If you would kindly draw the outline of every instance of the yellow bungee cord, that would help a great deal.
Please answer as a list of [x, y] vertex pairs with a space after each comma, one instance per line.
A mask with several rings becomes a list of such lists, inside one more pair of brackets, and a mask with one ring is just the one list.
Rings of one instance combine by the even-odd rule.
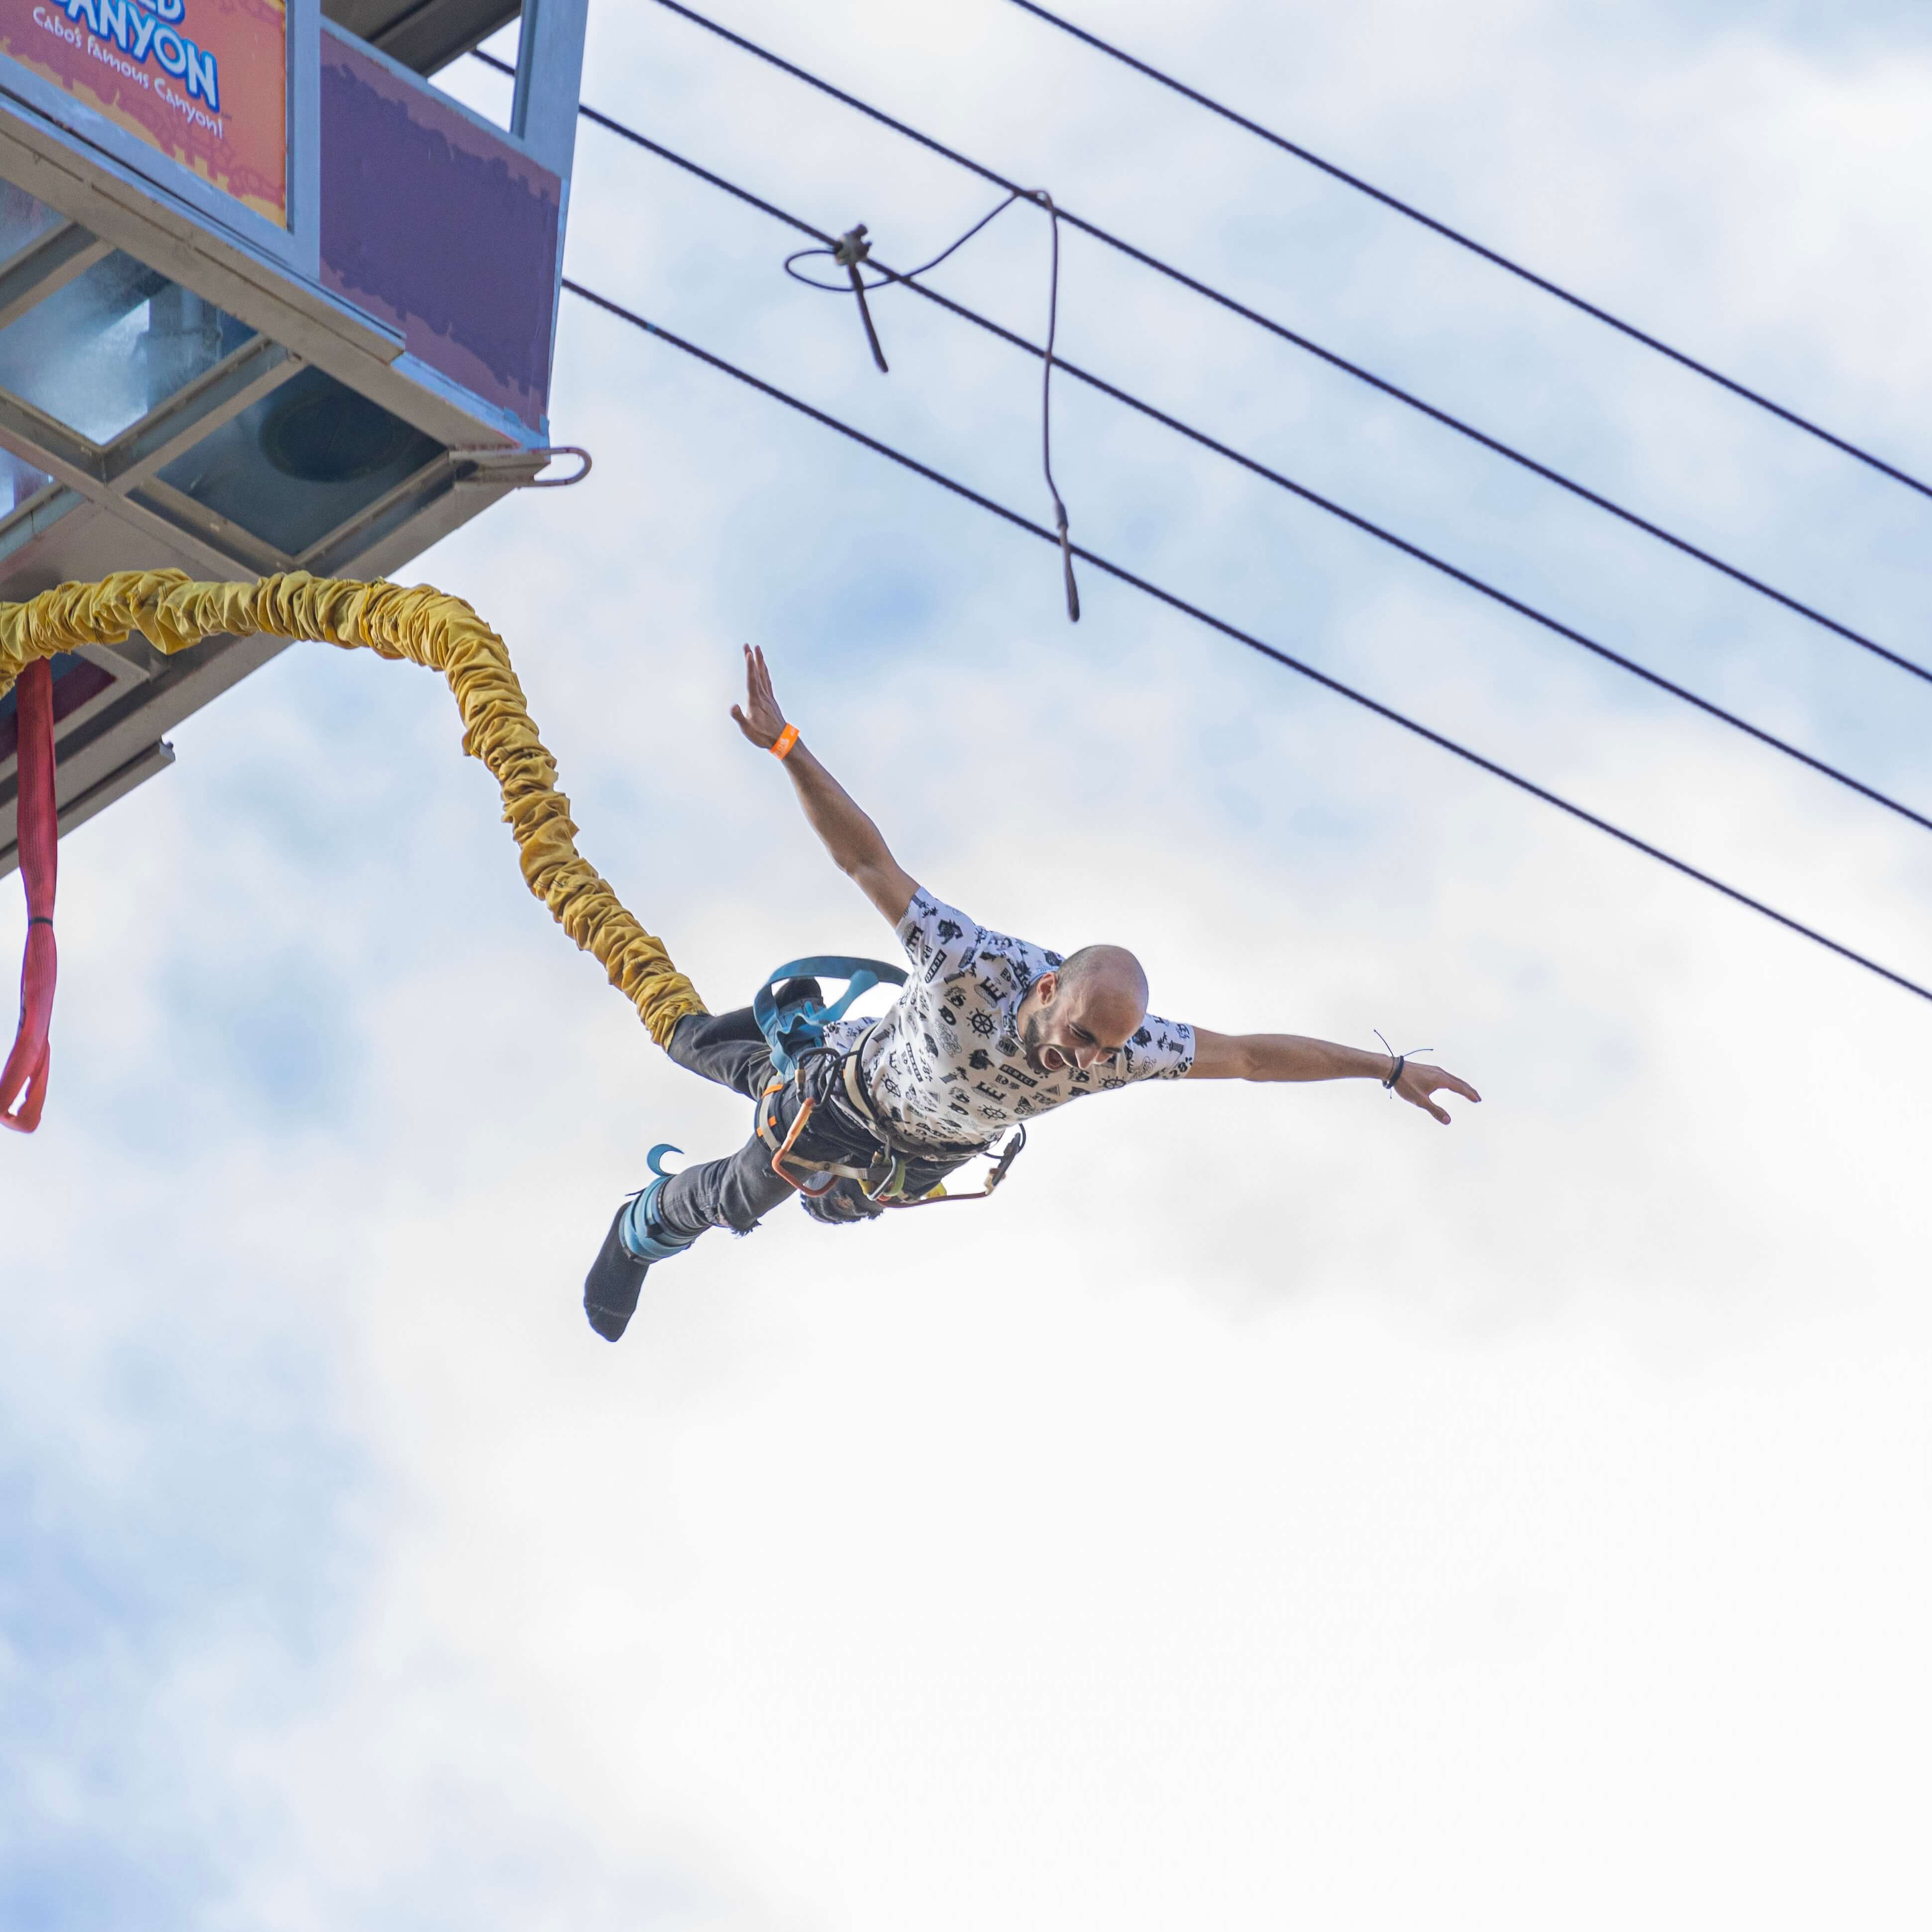
[[29, 664], [86, 644], [118, 645], [137, 629], [158, 650], [170, 656], [216, 635], [267, 634], [370, 650], [382, 658], [409, 661], [445, 676], [463, 718], [462, 749], [484, 763], [498, 783], [527, 886], [577, 945], [594, 956], [662, 1047], [682, 1016], [706, 1011], [691, 983], [577, 850], [568, 800], [556, 788], [556, 766], [539, 739], [503, 640], [462, 600], [430, 587], [316, 578], [302, 571], [270, 575], [253, 583], [196, 582], [178, 569], [118, 572], [94, 584], [64, 584], [22, 603], [0, 603], [0, 697]]

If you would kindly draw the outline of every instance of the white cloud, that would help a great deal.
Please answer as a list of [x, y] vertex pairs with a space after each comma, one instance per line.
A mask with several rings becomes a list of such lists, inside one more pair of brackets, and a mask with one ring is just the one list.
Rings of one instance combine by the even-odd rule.
[[[909, 863], [980, 916], [1046, 940], [1138, 944], [1163, 1010], [1225, 1026], [1378, 1027], [1467, 1072], [1486, 1094], [1446, 1135], [1372, 1090], [1142, 1092], [1046, 1124], [996, 1204], [826, 1232], [787, 1211], [653, 1276], [642, 1312], [615, 1350], [596, 1342], [575, 1305], [581, 1273], [644, 1148], [722, 1151], [742, 1109], [677, 1075], [523, 892], [486, 776], [458, 750], [447, 694], [393, 667], [303, 648], [178, 734], [182, 760], [64, 849], [66, 977], [50, 1124], [4, 1150], [0, 1918], [290, 1928], [1916, 1922], [1930, 1452], [1917, 1078], [1923, 1009], [1753, 916], [1087, 574], [1088, 617], [1071, 630], [1054, 560], [671, 352], [566, 304], [556, 432], [598, 459], [585, 488], [495, 512], [420, 562], [508, 638], [583, 829], [581, 843], [718, 1006], [815, 946], [886, 944], [724, 717], [740, 638], [774, 651], [782, 692]], [[1136, 46], [1833, 422], [1910, 451], [1920, 40], [1881, 12], [1825, 46], [1716, 10], [1611, 20], [1533, 4], [1341, 12], [1118, 7], [1093, 17]], [[1924, 602], [1922, 520], [1892, 496], [1079, 54], [1015, 10], [744, 7], [733, 23], [1909, 645]], [[1106, 552], [1910, 970], [1928, 939], [1918, 836], [1063, 390], [1060, 470], [1076, 531]], [[1712, 593], [1636, 538], [1609, 533], [1233, 326], [1070, 244], [1066, 350], [1906, 793], [1923, 785], [1920, 695], [1742, 593]], [[894, 374], [872, 371], [849, 310], [784, 283], [763, 219], [586, 130], [572, 249], [576, 272], [709, 345], [1039, 515], [1033, 367], [902, 297], [880, 304]], [[935, 245], [990, 203], [977, 186], [814, 102], [653, 8], [594, 20], [590, 93], [827, 225], [862, 218], [895, 261]], [[945, 285], [1034, 328], [1043, 303], [1043, 235], [1022, 211], [950, 267]]]

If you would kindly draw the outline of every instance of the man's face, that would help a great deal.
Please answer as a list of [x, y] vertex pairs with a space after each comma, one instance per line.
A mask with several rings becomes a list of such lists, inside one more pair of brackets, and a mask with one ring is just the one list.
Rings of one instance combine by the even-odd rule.
[[1043, 975], [1028, 998], [1022, 1019], [1021, 1035], [1028, 1064], [1036, 1072], [1050, 1075], [1074, 1067], [1083, 1070], [1108, 1065], [1142, 1025], [1145, 1012], [1138, 1000], [1123, 990], [1100, 984], [1062, 991], [1056, 974]]

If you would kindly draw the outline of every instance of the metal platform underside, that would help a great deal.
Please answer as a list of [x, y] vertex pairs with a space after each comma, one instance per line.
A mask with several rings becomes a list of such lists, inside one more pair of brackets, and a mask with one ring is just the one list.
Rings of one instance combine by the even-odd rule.
[[[385, 575], [539, 470], [543, 454], [503, 442], [487, 453], [474, 442], [482, 428], [459, 409], [397, 384], [392, 394], [415, 420], [377, 404], [290, 346], [163, 278], [79, 224], [57, 220], [0, 266], [0, 595], [17, 599], [62, 581], [91, 580], [119, 570], [173, 566], [201, 578], [242, 579], [286, 568], [366, 577]], [[285, 647], [279, 639], [215, 640], [170, 660], [139, 638], [56, 662], [57, 800], [61, 831], [72, 830], [171, 762], [164, 734]], [[0, 700], [0, 878], [16, 868], [14, 722], [11, 693]], [[42, 225], [52, 214], [14, 193], [0, 217]]]
[[[291, 5], [291, 109], [290, 242], [270, 247], [196, 200], [198, 178], [0, 58], [0, 598], [20, 601], [56, 584], [159, 566], [230, 581], [299, 568], [322, 576], [384, 577], [537, 475], [548, 463], [548, 397], [586, 0], [320, 0]], [[172, 761], [165, 734], [286, 647], [275, 638], [215, 639], [167, 659], [138, 636], [53, 661], [57, 812], [64, 833]], [[513, 132], [475, 112], [422, 78], [520, 18], [524, 43]], [[16, 869], [16, 720], [13, 694], [0, 694], [0, 878]]]

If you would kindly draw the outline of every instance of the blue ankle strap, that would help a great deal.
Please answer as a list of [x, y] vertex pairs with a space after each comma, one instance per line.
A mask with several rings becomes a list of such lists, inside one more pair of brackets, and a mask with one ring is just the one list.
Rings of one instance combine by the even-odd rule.
[[623, 1245], [634, 1258], [649, 1263], [667, 1260], [684, 1251], [697, 1237], [673, 1238], [650, 1225], [657, 1196], [670, 1177], [661, 1165], [663, 1155], [682, 1151], [665, 1143], [654, 1146], [646, 1157], [648, 1166], [656, 1178], [632, 1200], [620, 1228]]

